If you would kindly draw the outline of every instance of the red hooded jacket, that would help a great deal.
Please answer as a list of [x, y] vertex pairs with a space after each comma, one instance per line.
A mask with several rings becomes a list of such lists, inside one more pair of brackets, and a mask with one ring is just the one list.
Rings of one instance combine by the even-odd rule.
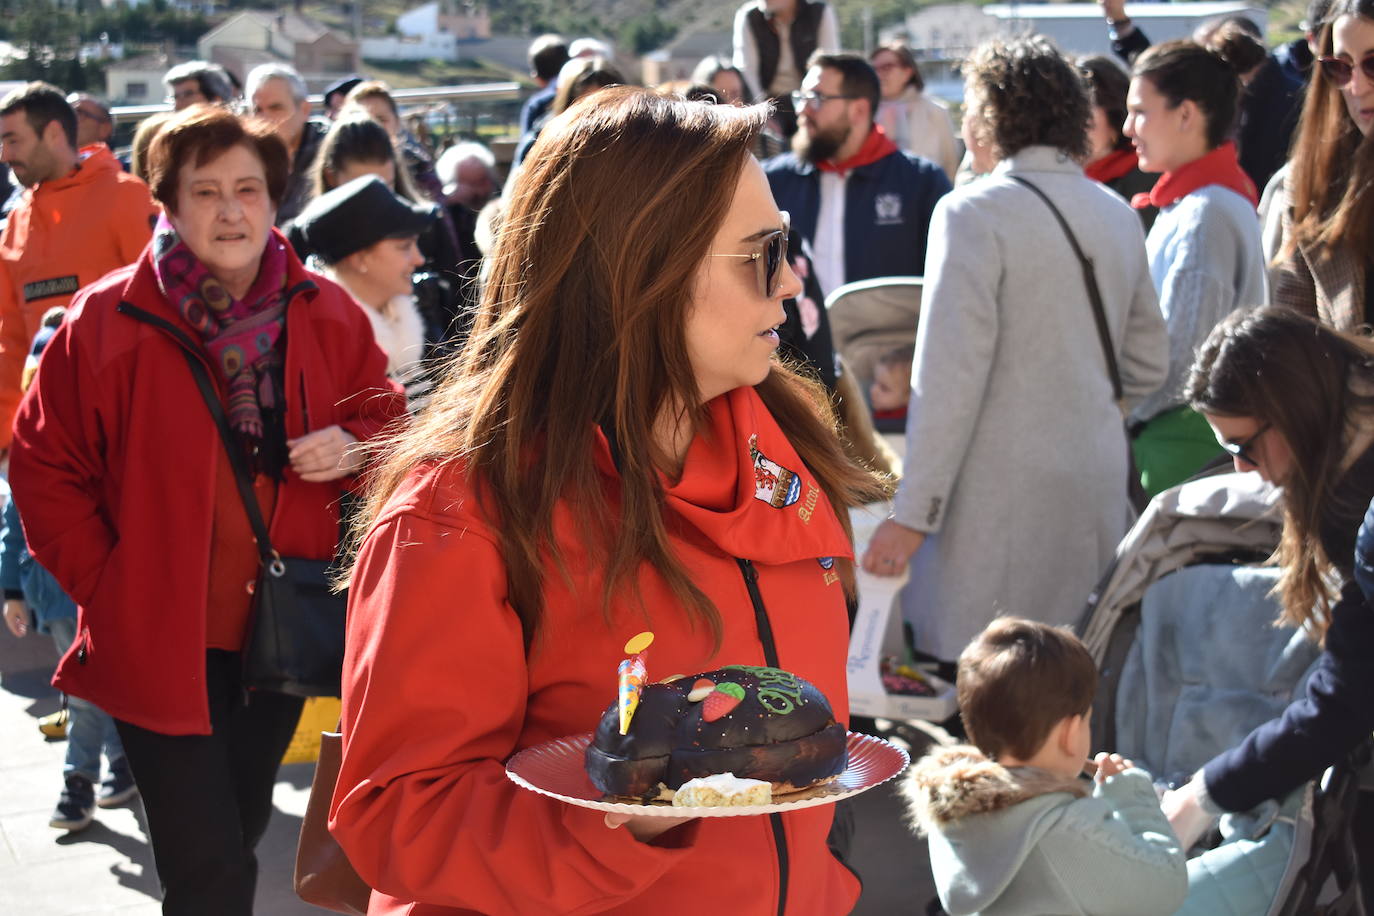
[[[826, 847], [834, 809], [827, 805], [777, 815], [698, 819], [645, 844], [604, 825], [602, 813], [565, 804], [519, 787], [506, 777], [503, 763], [518, 749], [593, 729], [614, 697], [625, 640], [645, 628], [657, 634], [648, 659], [650, 681], [729, 664], [776, 664], [813, 682], [826, 694], [841, 721], [847, 720], [845, 603], [833, 559], [853, 552], [827, 500], [752, 388], [740, 388], [709, 404], [711, 427], [693, 440], [680, 481], [667, 486], [665, 519], [679, 560], [720, 612], [723, 644], [716, 654], [706, 626], [692, 626], [660, 577], [646, 568], [639, 578], [649, 621], [626, 601], [613, 601], [609, 624], [602, 615], [601, 580], [580, 545], [578, 522], [566, 504], [555, 511], [554, 529], [574, 591], [554, 567], [546, 573], [544, 630], [527, 658], [519, 619], [507, 602], [505, 571], [493, 531], [476, 507], [471, 483], [457, 463], [419, 470], [396, 492], [365, 540], [351, 590], [343, 705], [344, 756], [332, 807], [331, 829], [358, 871], [374, 887], [371, 914], [614, 914], [770, 916], [849, 913], [859, 894], [859, 882]], [[595, 448], [611, 495], [616, 473], [605, 438], [597, 434]]]
[[159, 210], [143, 181], [126, 172], [103, 143], [81, 149], [78, 169], [59, 179], [43, 182], [25, 192], [23, 199], [10, 215], [0, 238], [0, 262], [8, 276], [0, 277], [0, 448], [10, 445], [13, 418], [22, 393], [21, 373], [44, 311], [68, 304], [78, 289], [91, 284], [109, 272], [134, 262], [148, 242]]
[[[49, 343], [16, 419], [10, 478], [31, 551], [79, 606], [77, 639], [59, 664], [54, 683], [65, 692], [92, 701], [116, 718], [165, 734], [209, 734], [210, 724], [204, 678], [208, 577], [217, 459], [224, 446], [182, 353], [185, 348], [206, 360], [197, 334], [164, 298], [155, 279], [150, 245], [138, 262], [81, 291], [68, 318]], [[404, 395], [385, 377], [386, 357], [375, 344], [367, 317], [339, 286], [305, 271], [294, 255], [288, 255], [285, 382], [288, 438], [337, 424], [363, 441], [405, 412]], [[273, 545], [282, 555], [326, 559], [334, 554], [339, 536], [338, 499], [347, 480], [308, 484], [288, 468], [269, 525]]]

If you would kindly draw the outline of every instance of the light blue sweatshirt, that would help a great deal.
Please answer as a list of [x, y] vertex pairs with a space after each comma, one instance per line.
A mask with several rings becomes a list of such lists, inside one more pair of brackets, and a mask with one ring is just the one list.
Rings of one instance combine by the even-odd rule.
[[1208, 185], [1161, 209], [1146, 240], [1150, 270], [1168, 330], [1170, 357], [1168, 376], [1163, 386], [1134, 409], [1132, 419], [1142, 422], [1183, 403], [1183, 389], [1197, 349], [1218, 322], [1238, 307], [1254, 308], [1267, 303], [1266, 275], [1258, 215], [1246, 197], [1220, 185]]
[[942, 905], [953, 916], [1170, 916], [1181, 906], [1188, 890], [1185, 856], [1161, 810], [1148, 773], [1136, 768], [1109, 778], [1087, 795], [1087, 785], [1030, 768], [1007, 769], [989, 760], [973, 747], [942, 748], [923, 759], [909, 774], [903, 790], [918, 826], [927, 833], [932, 869]]

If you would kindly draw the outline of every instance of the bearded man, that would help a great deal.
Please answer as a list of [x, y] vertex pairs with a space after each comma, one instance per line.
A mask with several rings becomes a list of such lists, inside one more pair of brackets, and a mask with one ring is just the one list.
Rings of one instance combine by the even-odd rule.
[[876, 72], [864, 57], [850, 53], [818, 53], [812, 56], [800, 90], [792, 96], [799, 120], [792, 151], [770, 159], [764, 166], [778, 206], [791, 214], [793, 232], [808, 242], [814, 255], [814, 270], [825, 295], [845, 283], [884, 276], [923, 276], [928, 228], [935, 203], [952, 188], [942, 169], [930, 161], [900, 150], [873, 121], [881, 93]]

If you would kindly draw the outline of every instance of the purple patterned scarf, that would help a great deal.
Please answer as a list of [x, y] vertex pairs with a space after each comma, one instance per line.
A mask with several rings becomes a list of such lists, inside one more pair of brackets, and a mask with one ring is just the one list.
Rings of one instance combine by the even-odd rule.
[[282, 379], [283, 361], [278, 343], [285, 329], [285, 293], [288, 258], [283, 242], [274, 235], [269, 236], [256, 279], [242, 300], [233, 298], [181, 239], [165, 216], [160, 216], [155, 232], [153, 266], [159, 287], [169, 303], [197, 331], [227, 391], [226, 413], [231, 427], [239, 434], [256, 472], [264, 470], [280, 477], [282, 457], [268, 457], [284, 451]]

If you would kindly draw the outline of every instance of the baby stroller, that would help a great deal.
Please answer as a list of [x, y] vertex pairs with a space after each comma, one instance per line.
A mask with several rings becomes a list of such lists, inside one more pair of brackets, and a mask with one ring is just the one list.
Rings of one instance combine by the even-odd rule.
[[[1090, 599], [1079, 629], [1102, 674], [1092, 719], [1094, 747], [1117, 750], [1171, 785], [1180, 784], [1215, 754], [1237, 744], [1253, 728], [1278, 714], [1302, 689], [1320, 650], [1294, 629], [1271, 626], [1279, 610], [1270, 594], [1278, 577], [1275, 568], [1255, 566], [1275, 548], [1282, 528], [1277, 491], [1252, 474], [1225, 473], [1193, 480], [1157, 496], [1118, 547], [1116, 558]], [[1241, 916], [1357, 916], [1362, 912], [1351, 828], [1361, 769], [1368, 758], [1367, 746], [1279, 804], [1270, 802], [1250, 813], [1223, 817], [1220, 844], [1189, 862], [1193, 890], [1183, 913], [1220, 913]]]

